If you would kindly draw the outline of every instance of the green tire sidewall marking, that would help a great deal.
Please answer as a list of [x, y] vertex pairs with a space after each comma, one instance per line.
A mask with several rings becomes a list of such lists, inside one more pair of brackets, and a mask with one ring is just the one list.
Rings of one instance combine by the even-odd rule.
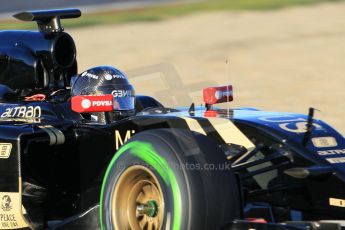
[[103, 217], [103, 207], [104, 191], [105, 187], [109, 174], [113, 167], [116, 162], [122, 154], [128, 150], [130, 150], [130, 154], [144, 161], [148, 164], [152, 166], [162, 178], [164, 182], [167, 186], [171, 186], [173, 194], [174, 206], [173, 222], [173, 226], [172, 230], [180, 230], [182, 210], [182, 202], [180, 190], [177, 181], [176, 177], [173, 171], [166, 160], [155, 151], [151, 144], [144, 142], [138, 141], [134, 141], [128, 143], [121, 148], [115, 155], [111, 161], [107, 169], [103, 180], [101, 192], [100, 203], [100, 215], [101, 229], [106, 230], [103, 224], [102, 215]]

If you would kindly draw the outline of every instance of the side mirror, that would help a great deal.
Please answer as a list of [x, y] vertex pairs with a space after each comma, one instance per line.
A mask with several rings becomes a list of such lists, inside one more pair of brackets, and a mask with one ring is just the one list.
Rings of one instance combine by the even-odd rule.
[[233, 101], [233, 90], [232, 85], [227, 85], [229, 86], [212, 87], [206, 88], [203, 91], [203, 99], [206, 105], [211, 105], [220, 103]]

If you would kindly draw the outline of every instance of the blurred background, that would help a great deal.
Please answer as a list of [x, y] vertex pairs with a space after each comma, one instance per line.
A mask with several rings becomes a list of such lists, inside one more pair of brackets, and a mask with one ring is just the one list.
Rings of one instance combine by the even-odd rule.
[[35, 23], [22, 23], [10, 18], [13, 13], [26, 10], [54, 8], [75, 7], [82, 9], [83, 15], [80, 19], [67, 20], [63, 21], [64, 28], [74, 37], [78, 52], [79, 72], [98, 65], [111, 65], [125, 71], [135, 86], [138, 93], [156, 96], [167, 106], [189, 105], [193, 101], [200, 104], [202, 88], [208, 86], [230, 84], [234, 85], [234, 101], [229, 106], [234, 107], [254, 107], [265, 110], [307, 113], [310, 106], [319, 109], [315, 118], [324, 119], [345, 135], [345, 1], [339, 0], [156, 0], [46, 0], [43, 5], [41, 0], [0, 0], [0, 29], [35, 29]]

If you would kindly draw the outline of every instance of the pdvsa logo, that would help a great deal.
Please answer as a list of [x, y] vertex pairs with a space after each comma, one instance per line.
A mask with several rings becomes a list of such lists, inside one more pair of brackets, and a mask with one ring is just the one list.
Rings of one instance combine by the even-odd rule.
[[107, 80], [118, 79], [125, 79], [125, 77], [121, 75], [113, 74], [114, 75], [110, 74], [107, 74], [103, 77]]
[[112, 106], [112, 101], [93, 101], [92, 104], [92, 106]]
[[90, 107], [111, 106], [112, 106], [112, 101], [109, 100], [109, 101], [100, 100], [96, 101], [91, 101], [88, 99], [83, 99], [81, 103], [82, 108], [87, 109], [91, 108]]
[[83, 99], [81, 103], [82, 108], [87, 109], [91, 107], [91, 101], [88, 99]]
[[90, 78], [98, 80], [96, 79], [100, 78], [96, 75], [88, 72], [84, 72], [80, 75], [83, 77], [85, 76]]
[[110, 94], [106, 95], [92, 96], [76, 96], [72, 97], [71, 104], [72, 110], [76, 112], [82, 113], [93, 112], [101, 112], [112, 111], [113, 109], [113, 96]]

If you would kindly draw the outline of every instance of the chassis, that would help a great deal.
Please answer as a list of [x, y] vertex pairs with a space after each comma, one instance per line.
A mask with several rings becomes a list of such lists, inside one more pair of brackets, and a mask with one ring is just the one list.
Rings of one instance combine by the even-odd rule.
[[[150, 96], [136, 96], [137, 114], [111, 123], [103, 124], [93, 123], [71, 109], [70, 78], [78, 73], [74, 40], [61, 28], [60, 19], [80, 17], [81, 13], [75, 9], [25, 12], [14, 16], [21, 20], [38, 22], [39, 31], [0, 31], [0, 229], [193, 229], [340, 229], [344, 226], [345, 208], [345, 138], [324, 122], [313, 118], [313, 109], [306, 115], [301, 114], [266, 112], [253, 109], [217, 109], [212, 107], [213, 102], [206, 103], [206, 107], [166, 108]], [[231, 91], [228, 87], [218, 88], [229, 101]]]

